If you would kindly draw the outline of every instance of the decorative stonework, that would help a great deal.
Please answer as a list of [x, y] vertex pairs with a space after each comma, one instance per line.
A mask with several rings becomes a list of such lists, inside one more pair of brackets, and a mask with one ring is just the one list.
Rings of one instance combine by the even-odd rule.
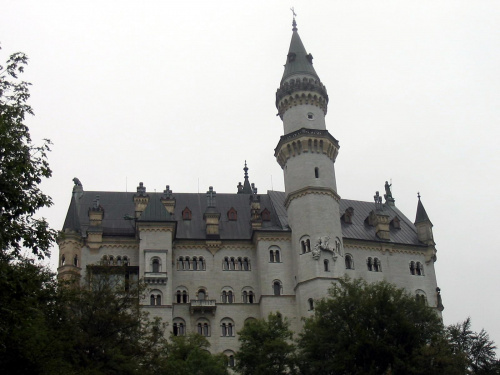
[[331, 197], [338, 202], [340, 201], [340, 197], [333, 189], [324, 187], [313, 187], [309, 186], [298, 190], [288, 195], [285, 200], [285, 206], [287, 210], [292, 200], [311, 194], [326, 195]]
[[335, 247], [330, 246], [329, 241], [330, 243], [330, 236], [323, 236], [319, 237], [312, 251], [312, 258], [318, 261], [321, 255], [321, 251], [327, 251], [332, 253], [332, 257], [335, 262], [339, 255], [343, 257], [342, 244], [339, 238], [335, 238]]
[[213, 256], [214, 254], [222, 248], [222, 242], [220, 241], [209, 241], [207, 240], [205, 244], [207, 250], [211, 252]]
[[335, 161], [339, 151], [339, 145], [337, 140], [326, 130], [320, 130], [303, 128], [288, 134], [281, 137], [279, 142], [275, 150], [275, 156], [282, 169], [284, 168], [288, 159], [299, 155], [303, 153], [318, 153], [326, 155], [330, 160]]
[[325, 115], [327, 114], [328, 95], [325, 86], [318, 80], [305, 77], [301, 79], [291, 79], [282, 83], [276, 93], [276, 106], [279, 112], [280, 118], [283, 119], [283, 115], [290, 107], [303, 104], [309, 104], [314, 105], [322, 109]]

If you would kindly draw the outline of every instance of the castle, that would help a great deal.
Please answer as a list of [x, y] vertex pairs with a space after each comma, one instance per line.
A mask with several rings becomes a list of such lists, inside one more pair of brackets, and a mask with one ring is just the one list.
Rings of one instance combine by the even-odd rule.
[[143, 279], [148, 287], [148, 294], [140, 300], [150, 315], [161, 317], [175, 336], [197, 331], [211, 342], [211, 352], [224, 352], [232, 363], [238, 346], [237, 333], [248, 319], [265, 318], [269, 313], [278, 311], [290, 320], [292, 329], [299, 332], [302, 318], [313, 313], [315, 300], [325, 296], [330, 285], [339, 277], [362, 278], [370, 282], [385, 280], [402, 287], [438, 311], [443, 310], [435, 275], [436, 252], [431, 223], [419, 196], [415, 222], [411, 221], [396, 207], [390, 184], [386, 182], [384, 198], [377, 192], [372, 202], [342, 199], [337, 192], [334, 166], [340, 144], [326, 129], [325, 119], [328, 103], [327, 91], [313, 67], [312, 55], [307, 53], [301, 40], [294, 19], [292, 36], [283, 76], [276, 94], [276, 105], [285, 130], [275, 149], [275, 156], [284, 173], [285, 192], [269, 191], [262, 195], [250, 182], [245, 162], [243, 185], [239, 183], [235, 194], [219, 194], [210, 187], [206, 194], [176, 192], [167, 187], [163, 193], [149, 192], [141, 182], [135, 192], [84, 191], [81, 181], [75, 178], [71, 201], [63, 229], [64, 235], [59, 241], [59, 278], [64, 279], [80, 279], [105, 267], [115, 267], [126, 282]]

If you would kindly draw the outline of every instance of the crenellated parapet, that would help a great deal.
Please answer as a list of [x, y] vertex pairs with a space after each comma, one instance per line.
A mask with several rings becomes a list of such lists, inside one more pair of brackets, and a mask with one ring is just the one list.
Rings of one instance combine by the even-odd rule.
[[301, 79], [291, 79], [281, 84], [276, 93], [276, 106], [281, 119], [283, 119], [283, 114], [290, 108], [294, 106], [306, 104], [313, 105], [323, 110], [324, 114], [327, 115], [328, 95], [325, 86], [320, 81], [313, 78], [304, 77]]
[[299, 130], [281, 137], [279, 142], [275, 150], [275, 157], [282, 168], [284, 168], [288, 159], [299, 155], [303, 153], [311, 153], [324, 154], [334, 163], [339, 151], [339, 145], [337, 140], [326, 130], [307, 129], [303, 128]]

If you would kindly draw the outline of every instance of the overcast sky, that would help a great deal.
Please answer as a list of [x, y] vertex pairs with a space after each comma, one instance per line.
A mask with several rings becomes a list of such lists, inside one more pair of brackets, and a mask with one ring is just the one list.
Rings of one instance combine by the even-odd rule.
[[[12, 52], [23, 51], [29, 55], [30, 63], [24, 78], [33, 83], [31, 102], [37, 116], [27, 120], [36, 143], [47, 137], [55, 144], [49, 158], [54, 177], [43, 183], [43, 190], [53, 198], [55, 206], [42, 212], [56, 229], [61, 229], [71, 197], [73, 176], [81, 180], [85, 190], [133, 191], [141, 180], [149, 191], [163, 191], [168, 183], [174, 192], [205, 192], [211, 184], [217, 192], [236, 192], [237, 183], [243, 180], [243, 161], [248, 160], [250, 178], [261, 191], [284, 189], [282, 171], [274, 157], [274, 149], [284, 131], [274, 103], [291, 37], [291, 6], [295, 7], [299, 32], [307, 50], [314, 56], [314, 66], [330, 96], [326, 127], [342, 146], [336, 164], [338, 192], [342, 198], [371, 201], [376, 190], [383, 191], [384, 181], [392, 179], [395, 204], [414, 221], [418, 191], [433, 224], [438, 250], [436, 268], [438, 283], [442, 290], [445, 324], [455, 323], [471, 316], [475, 331], [484, 327], [500, 346], [499, 292], [500, 276], [500, 189], [498, 140], [500, 133], [500, 1], [331, 1], [101, 1], [41, 1], [3, 0], [0, 15], [1, 62]], [[50, 265], [55, 271], [57, 254], [56, 248]]]

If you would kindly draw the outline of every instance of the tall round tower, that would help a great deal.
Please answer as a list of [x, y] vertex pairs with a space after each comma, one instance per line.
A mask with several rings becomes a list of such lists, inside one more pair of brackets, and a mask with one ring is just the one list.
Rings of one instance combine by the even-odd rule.
[[314, 299], [324, 296], [333, 279], [343, 274], [344, 267], [342, 237], [339, 209], [339, 196], [337, 192], [334, 165], [339, 147], [338, 141], [326, 130], [325, 117], [327, 111], [328, 95], [313, 66], [312, 55], [307, 53], [297, 31], [296, 23], [294, 18], [292, 37], [283, 76], [276, 94], [276, 104], [285, 130], [275, 150], [275, 155], [284, 172], [287, 216], [292, 233], [292, 257], [294, 264], [295, 290], [299, 314], [303, 316], [311, 310]]

